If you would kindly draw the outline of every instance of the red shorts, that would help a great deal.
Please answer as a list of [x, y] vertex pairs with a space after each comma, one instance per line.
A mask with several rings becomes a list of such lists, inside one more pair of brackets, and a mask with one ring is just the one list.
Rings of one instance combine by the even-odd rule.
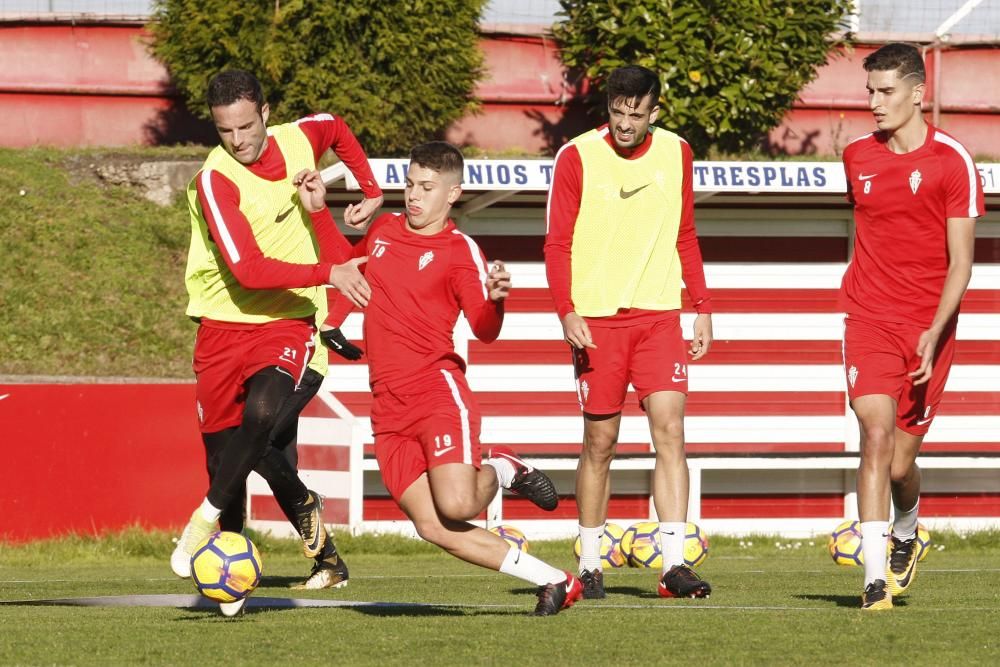
[[243, 416], [246, 380], [261, 369], [271, 366], [280, 367], [293, 378], [297, 386], [300, 382], [314, 350], [314, 328], [310, 322], [303, 320], [282, 320], [265, 324], [245, 325], [226, 323], [218, 325], [203, 321], [198, 330], [194, 352], [193, 369], [196, 375], [196, 398], [201, 433], [212, 433], [240, 424]]
[[902, 430], [913, 435], [924, 435], [928, 432], [943, 394], [954, 356], [957, 318], [945, 329], [939, 340], [933, 364], [933, 374], [928, 382], [915, 386], [909, 373], [917, 369], [922, 361], [915, 351], [919, 337], [925, 329], [917, 326], [898, 324], [880, 324], [864, 319], [849, 316], [845, 318], [844, 351], [844, 363], [849, 399], [875, 394], [888, 395], [897, 402], [896, 426]]
[[587, 320], [595, 348], [573, 349], [573, 360], [580, 406], [585, 413], [598, 415], [619, 413], [623, 409], [629, 383], [636, 389], [640, 403], [650, 394], [660, 391], [675, 391], [687, 394], [688, 387], [686, 351], [678, 311], [668, 311], [653, 320], [625, 326], [612, 327], [595, 325], [592, 319]]
[[374, 391], [371, 420], [375, 441], [375, 454], [383, 481], [388, 491], [397, 502], [410, 485], [431, 468], [448, 463], [461, 463], [481, 467], [480, 427], [481, 419], [478, 407], [462, 372], [458, 370], [438, 370], [426, 376], [412, 393], [402, 393], [383, 388]]

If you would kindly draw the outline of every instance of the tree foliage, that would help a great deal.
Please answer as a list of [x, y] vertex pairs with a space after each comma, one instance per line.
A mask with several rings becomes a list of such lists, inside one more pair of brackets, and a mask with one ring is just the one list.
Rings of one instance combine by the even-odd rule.
[[[617, 67], [633, 63], [660, 73], [663, 86], [660, 123], [680, 133], [701, 156], [711, 149], [734, 153], [757, 147], [763, 135], [781, 121], [802, 88], [816, 77], [817, 68], [825, 63], [831, 49], [842, 43], [836, 34], [851, 6], [851, 0], [804, 0], [796, 3], [779, 0], [707, 0], [700, 2], [665, 0], [561, 0], [561, 19], [553, 28], [565, 65], [586, 75], [600, 90], [607, 75]], [[595, 95], [591, 100], [593, 106], [603, 109], [607, 100]]]
[[262, 84], [272, 110], [272, 122], [285, 122], [317, 111], [343, 115], [370, 155], [404, 154], [411, 146], [440, 134], [449, 124], [477, 107], [472, 92], [482, 73], [482, 55], [479, 50], [477, 23], [486, 0], [401, 0], [387, 4], [363, 0], [277, 0], [273, 2], [225, 0], [157, 0], [151, 27], [153, 53], [167, 65], [174, 83], [196, 114], [209, 117], [204, 101], [207, 83], [214, 73], [231, 67], [255, 72]]

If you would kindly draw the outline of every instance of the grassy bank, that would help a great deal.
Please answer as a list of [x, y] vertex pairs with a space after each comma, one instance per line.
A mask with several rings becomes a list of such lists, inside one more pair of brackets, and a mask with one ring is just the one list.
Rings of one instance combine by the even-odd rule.
[[0, 374], [190, 378], [190, 354], [195, 326], [182, 315], [187, 301], [182, 280], [190, 227], [181, 197], [169, 208], [146, 201], [134, 188], [106, 184], [94, 172], [102, 161], [119, 160], [197, 159], [205, 149], [135, 149], [117, 152], [45, 149], [16, 150], [0, 148], [0, 209], [5, 213], [0, 224], [0, 336]]

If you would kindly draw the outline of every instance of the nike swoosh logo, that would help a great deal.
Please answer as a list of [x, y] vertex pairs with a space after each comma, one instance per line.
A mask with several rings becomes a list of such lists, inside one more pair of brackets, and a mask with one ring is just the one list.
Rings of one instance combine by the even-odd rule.
[[276, 216], [275, 221], [277, 223], [283, 222], [296, 208], [293, 206], [285, 211], [280, 213]]
[[674, 383], [678, 383], [686, 381], [686, 378], [681, 378], [673, 377], [671, 378]]
[[877, 176], [879, 174], [875, 173], [877, 174], [863, 175], [865, 174], [860, 174], [859, 173], [858, 180], [863, 181], [864, 181], [868, 180]]
[[3, 400], [9, 397], [11, 395], [9, 394], [2, 394], [4, 395], [0, 395], [0, 400]]
[[620, 196], [623, 200], [631, 197], [636, 194], [650, 185], [649, 183], [648, 183], [634, 190], [629, 191], [625, 191], [622, 187], [620, 190]]
[[922, 420], [918, 420], [915, 425], [924, 425], [931, 422], [933, 418], [934, 417]]
[[449, 447], [443, 448], [434, 451], [434, 456], [439, 457], [452, 450], [456, 448], [456, 446]]
[[675, 532], [673, 531], [664, 531], [664, 534], [669, 535], [675, 535]]
[[377, 237], [374, 242], [376, 244], [386, 245], [390, 245], [390, 242], [387, 242]]

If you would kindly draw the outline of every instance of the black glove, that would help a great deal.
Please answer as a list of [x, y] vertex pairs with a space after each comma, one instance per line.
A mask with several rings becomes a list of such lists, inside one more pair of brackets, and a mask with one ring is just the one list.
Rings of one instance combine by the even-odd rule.
[[320, 339], [325, 346], [339, 355], [348, 360], [355, 361], [359, 359], [363, 356], [363, 350], [348, 341], [339, 328], [333, 328], [320, 332]]

